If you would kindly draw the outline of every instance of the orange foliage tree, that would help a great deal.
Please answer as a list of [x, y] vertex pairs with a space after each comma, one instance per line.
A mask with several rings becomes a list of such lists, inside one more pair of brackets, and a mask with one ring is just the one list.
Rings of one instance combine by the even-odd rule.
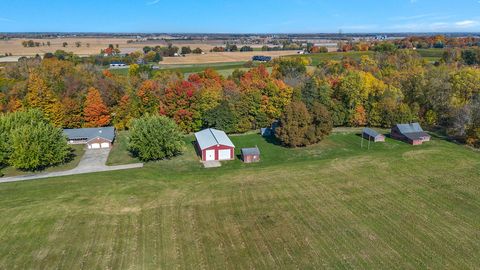
[[98, 90], [92, 87], [88, 91], [84, 107], [84, 122], [85, 120], [84, 127], [99, 127], [108, 125], [110, 122], [110, 117], [109, 112], [107, 107], [103, 101], [101, 96]]

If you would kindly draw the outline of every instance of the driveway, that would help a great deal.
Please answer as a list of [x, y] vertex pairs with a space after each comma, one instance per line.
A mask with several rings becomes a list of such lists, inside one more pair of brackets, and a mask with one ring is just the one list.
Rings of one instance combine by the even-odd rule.
[[143, 163], [130, 164], [126, 165], [111, 166], [107, 166], [106, 163], [110, 150], [111, 149], [87, 149], [84, 155], [80, 161], [76, 168], [70, 170], [64, 171], [44, 173], [33, 174], [29, 175], [19, 176], [0, 178], [0, 183], [14, 182], [47, 178], [60, 176], [64, 176], [97, 172], [111, 171], [120, 170], [139, 168], [143, 168]]

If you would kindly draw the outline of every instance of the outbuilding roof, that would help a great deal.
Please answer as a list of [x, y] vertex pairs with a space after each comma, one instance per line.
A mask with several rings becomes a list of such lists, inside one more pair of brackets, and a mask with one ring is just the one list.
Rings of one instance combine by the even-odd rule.
[[224, 131], [217, 130], [215, 129], [209, 128], [196, 133], [195, 134], [196, 139], [199, 145], [199, 146], [202, 150], [214, 146], [218, 145], [222, 145], [231, 147], [235, 147], [234, 145]]
[[241, 151], [242, 155], [246, 156], [247, 155], [258, 155], [256, 156], [260, 155], [260, 152], [258, 148], [256, 147], [254, 148], [242, 148]]
[[369, 136], [369, 137], [376, 138], [378, 136], [383, 136], [383, 135], [374, 130], [370, 128], [364, 128], [363, 130], [363, 134], [365, 134]]
[[68, 129], [64, 129], [63, 132], [66, 137], [70, 140], [79, 139], [84, 139], [88, 141], [97, 137], [105, 139], [111, 142], [113, 142], [115, 135], [114, 127], [102, 127], [98, 128], [86, 128]]

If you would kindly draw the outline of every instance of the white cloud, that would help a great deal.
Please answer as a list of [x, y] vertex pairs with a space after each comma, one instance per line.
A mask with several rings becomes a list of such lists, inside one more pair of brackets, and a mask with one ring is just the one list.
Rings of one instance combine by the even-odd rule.
[[474, 20], [463, 20], [465, 21], [461, 21], [455, 22], [455, 26], [456, 26], [460, 28], [466, 28], [473, 27], [479, 25], [479, 22]]

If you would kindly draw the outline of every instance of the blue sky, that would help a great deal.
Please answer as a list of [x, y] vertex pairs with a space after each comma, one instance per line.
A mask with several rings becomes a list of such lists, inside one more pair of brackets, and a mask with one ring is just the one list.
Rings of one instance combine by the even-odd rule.
[[235, 0], [183, 0], [179, 1], [163, 0], [94, 0], [0, 0], [0, 32], [148, 32], [231, 33], [334, 33], [340, 30], [346, 32], [480, 32], [480, 0]]

